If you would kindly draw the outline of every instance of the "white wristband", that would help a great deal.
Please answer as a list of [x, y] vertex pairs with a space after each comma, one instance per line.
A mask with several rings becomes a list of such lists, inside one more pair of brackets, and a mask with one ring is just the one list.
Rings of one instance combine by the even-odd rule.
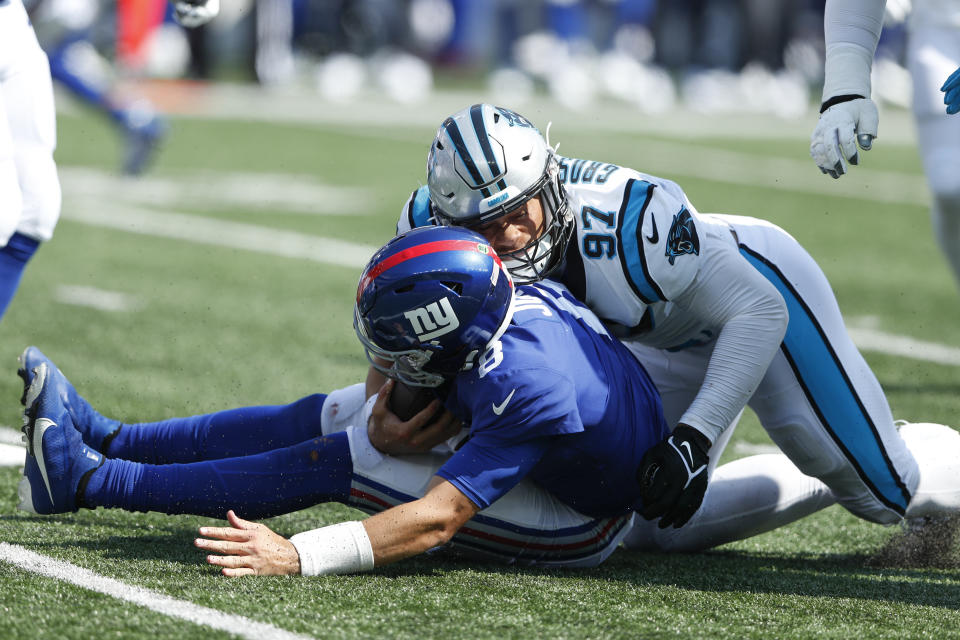
[[349, 521], [296, 534], [290, 538], [300, 557], [301, 575], [308, 576], [354, 573], [370, 570], [374, 567], [374, 557], [371, 543], [361, 521]]

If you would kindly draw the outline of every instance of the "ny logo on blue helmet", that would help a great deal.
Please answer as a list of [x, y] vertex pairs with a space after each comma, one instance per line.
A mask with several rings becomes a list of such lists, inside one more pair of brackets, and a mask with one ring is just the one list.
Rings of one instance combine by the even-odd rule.
[[404, 312], [404, 317], [410, 321], [419, 340], [426, 341], [450, 332], [458, 328], [460, 324], [448, 297], [444, 297], [440, 301], [429, 304], [424, 307]]
[[360, 279], [355, 310], [354, 327], [372, 365], [382, 373], [414, 386], [436, 387], [472, 365], [476, 355], [501, 336], [512, 316], [513, 282], [499, 258], [482, 236], [465, 228], [430, 226], [416, 229], [396, 237], [379, 250], [369, 262]]

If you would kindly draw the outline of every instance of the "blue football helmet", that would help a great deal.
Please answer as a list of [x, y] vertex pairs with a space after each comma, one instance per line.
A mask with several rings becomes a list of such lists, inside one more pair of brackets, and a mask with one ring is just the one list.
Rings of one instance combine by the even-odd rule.
[[512, 110], [487, 104], [475, 104], [448, 117], [438, 130], [428, 156], [427, 179], [433, 216], [443, 224], [476, 228], [516, 210], [532, 198], [538, 197], [544, 212], [544, 226], [542, 232], [523, 247], [500, 256], [517, 284], [540, 281], [561, 263], [575, 224], [564, 189], [559, 180], [559, 164], [554, 151], [530, 121]]
[[471, 368], [477, 356], [502, 335], [511, 319], [514, 290], [512, 279], [493, 249], [482, 236], [465, 228], [429, 226], [415, 229], [392, 239], [371, 258], [360, 279], [355, 310], [354, 327], [372, 365], [383, 374], [412, 386], [438, 387], [462, 370]]

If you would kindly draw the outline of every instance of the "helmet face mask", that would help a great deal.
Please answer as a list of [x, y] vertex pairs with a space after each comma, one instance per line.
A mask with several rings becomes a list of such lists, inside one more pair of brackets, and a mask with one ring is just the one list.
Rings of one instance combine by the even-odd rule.
[[544, 212], [543, 232], [524, 246], [500, 255], [518, 284], [541, 280], [560, 264], [574, 227], [565, 192], [558, 179], [559, 169], [555, 155], [538, 130], [525, 118], [507, 109], [486, 104], [476, 104], [446, 119], [432, 143], [427, 165], [431, 205], [435, 218], [443, 224], [478, 228], [515, 211], [537, 196]]
[[375, 254], [366, 267], [359, 283], [353, 326], [373, 367], [385, 375], [412, 386], [436, 387], [472, 366], [475, 356], [503, 334], [512, 316], [513, 282], [492, 248], [480, 235], [466, 229], [445, 227], [423, 227], [396, 237]]

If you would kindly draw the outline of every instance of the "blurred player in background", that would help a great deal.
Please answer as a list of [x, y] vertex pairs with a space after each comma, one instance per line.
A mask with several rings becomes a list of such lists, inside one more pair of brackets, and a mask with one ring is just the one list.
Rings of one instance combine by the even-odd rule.
[[[4, 313], [15, 293], [26, 265], [41, 243], [51, 238], [60, 214], [61, 192], [53, 155], [56, 144], [56, 127], [50, 63], [39, 45], [21, 0], [0, 0], [0, 247], [0, 317]], [[185, 0], [174, 4], [177, 18], [191, 25], [201, 24], [215, 16], [218, 9], [218, 0]]]
[[944, 103], [946, 105], [946, 113], [951, 115], [960, 112], [960, 69], [958, 67], [944, 83], [940, 90], [944, 93]]
[[[933, 201], [931, 213], [934, 235], [960, 283], [960, 124], [944, 114], [942, 99], [960, 100], [957, 94], [941, 96], [940, 89], [950, 89], [944, 81], [960, 64], [960, 0], [914, 0], [907, 24], [907, 64], [913, 83], [912, 108], [916, 125], [920, 153]], [[871, 71], [873, 57], [882, 27], [885, 0], [858, 0], [844, 3], [843, 11], [837, 2], [827, 2], [824, 27], [827, 49], [821, 117], [811, 137], [811, 155], [822, 171], [837, 179], [859, 161], [857, 145], [867, 151], [877, 134], [878, 122], [877, 108], [871, 99]]]
[[36, 0], [31, 8], [31, 16], [41, 42], [50, 59], [52, 77], [76, 97], [110, 119], [120, 130], [124, 138], [124, 150], [121, 168], [125, 175], [139, 175], [146, 169], [168, 128], [166, 123], [148, 99], [142, 97], [132, 99], [119, 91], [111, 63], [101, 55], [90, 41], [90, 32], [100, 12], [99, 0]]
[[945, 80], [960, 64], [960, 0], [912, 0], [913, 9], [908, 19], [907, 63], [913, 83], [913, 112], [916, 125], [920, 153], [933, 201], [931, 211], [934, 235], [960, 285], [960, 122], [944, 111], [943, 96], [939, 90]]
[[[27, 6], [39, 40], [49, 58], [51, 76], [77, 98], [108, 117], [120, 130], [124, 138], [124, 150], [121, 168], [124, 174], [134, 176], [146, 170], [168, 129], [168, 125], [147, 98], [126, 96], [118, 87], [112, 64], [101, 55], [91, 41], [91, 32], [101, 17], [101, 0], [33, 0]], [[206, 5], [177, 2], [175, 6], [175, 15], [182, 21], [201, 23], [196, 15]], [[156, 7], [154, 24], [162, 19], [165, 3], [153, 3]], [[210, 7], [210, 17], [215, 14], [216, 7]]]

